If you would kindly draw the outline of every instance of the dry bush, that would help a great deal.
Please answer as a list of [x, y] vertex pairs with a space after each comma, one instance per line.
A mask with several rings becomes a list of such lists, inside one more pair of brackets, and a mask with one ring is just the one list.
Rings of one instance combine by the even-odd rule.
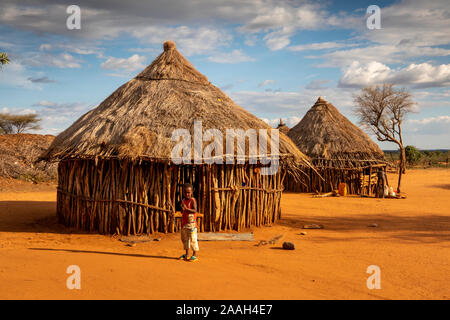
[[49, 146], [54, 139], [54, 136], [48, 135], [26, 134], [9, 134], [5, 135], [0, 135], [0, 176], [2, 177], [18, 179], [35, 182], [39, 182], [56, 180], [57, 176], [57, 164], [44, 162], [34, 163], [37, 159]]

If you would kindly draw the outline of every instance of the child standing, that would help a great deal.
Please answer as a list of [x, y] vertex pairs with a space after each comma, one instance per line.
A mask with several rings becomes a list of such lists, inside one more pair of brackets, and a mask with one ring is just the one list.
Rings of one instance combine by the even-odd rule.
[[[197, 232], [198, 228], [196, 219], [197, 217], [197, 203], [193, 195], [193, 188], [192, 184], [185, 183], [182, 190], [183, 194], [183, 198], [181, 202], [182, 216], [182, 220], [181, 239], [183, 243], [186, 253], [181, 256], [180, 259], [192, 261], [193, 262], [198, 261], [197, 254], [199, 250], [197, 239]], [[193, 252], [192, 256], [188, 259], [189, 250], [191, 247]]]

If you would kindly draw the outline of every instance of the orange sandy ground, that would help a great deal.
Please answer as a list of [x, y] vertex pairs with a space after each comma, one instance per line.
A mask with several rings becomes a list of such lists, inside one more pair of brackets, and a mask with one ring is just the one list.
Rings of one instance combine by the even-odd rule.
[[[55, 222], [55, 190], [45, 185], [43, 192], [0, 192], [0, 299], [209, 299], [450, 299], [450, 170], [441, 169], [409, 170], [404, 179], [404, 190], [408, 196], [407, 200], [384, 199], [369, 199], [353, 197], [329, 198], [313, 198], [308, 194], [284, 194], [282, 202], [283, 218], [277, 225], [253, 229], [256, 240], [266, 240], [283, 233], [283, 239], [275, 245], [255, 246], [255, 242], [200, 242], [200, 260], [197, 264], [174, 259], [182, 253], [179, 234], [162, 235], [162, 241], [143, 243], [131, 248], [113, 237], [70, 232]], [[66, 285], [66, 267], [77, 264], [81, 269], [81, 290], [67, 290]], [[366, 286], [368, 265], [378, 265], [381, 269], [381, 290], [369, 290]], [[307, 230], [307, 235], [299, 235], [305, 223], [320, 223], [326, 227], [322, 230]], [[295, 251], [280, 250], [282, 241], [292, 241], [296, 247]], [[373, 223], [379, 224], [378, 228], [367, 227]]]

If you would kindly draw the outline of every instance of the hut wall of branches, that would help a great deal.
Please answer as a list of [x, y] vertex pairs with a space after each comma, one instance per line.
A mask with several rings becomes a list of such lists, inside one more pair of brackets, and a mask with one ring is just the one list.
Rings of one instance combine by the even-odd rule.
[[295, 192], [304, 192], [308, 193], [313, 192], [327, 193], [338, 189], [340, 183], [346, 183], [347, 187], [348, 194], [375, 195], [378, 181], [378, 171], [382, 170], [386, 173], [386, 164], [382, 163], [362, 164], [352, 167], [351, 166], [338, 168], [334, 166], [333, 160], [315, 159], [310, 159], [316, 169], [307, 168], [308, 174], [303, 176], [300, 180], [289, 179], [289, 175], [284, 181], [284, 186], [286, 191]]
[[[219, 89], [214, 86], [177, 51], [174, 42], [164, 42], [164, 52], [149, 66], [137, 76], [119, 88], [97, 107], [81, 117], [67, 129], [57, 136], [47, 151], [40, 157], [44, 161], [59, 161], [58, 172], [57, 212], [59, 220], [63, 225], [106, 234], [141, 234], [157, 232], [171, 232], [179, 230], [179, 219], [171, 219], [181, 198], [181, 185], [186, 182], [192, 183], [198, 203], [198, 212], [204, 215], [200, 222], [200, 231], [241, 230], [248, 227], [272, 224], [281, 216], [280, 202], [284, 175], [288, 172], [297, 177], [311, 165], [308, 158], [302, 154], [286, 135], [279, 133], [279, 146], [273, 153], [271, 146], [267, 150], [267, 157], [277, 157], [280, 168], [275, 174], [265, 176], [262, 172], [264, 165], [247, 157], [231, 163], [227, 161], [226, 140], [223, 145], [222, 162], [195, 161], [195, 151], [192, 145], [186, 162], [175, 161], [173, 151], [175, 146], [181, 142], [173, 137], [174, 130], [182, 129], [189, 133], [191, 137], [195, 136], [195, 120], [202, 122], [202, 134], [211, 129], [224, 135], [227, 129], [254, 130], [266, 129], [270, 133], [271, 127], [236, 104]], [[234, 154], [259, 155], [248, 142], [244, 147], [234, 144]], [[265, 138], [266, 146], [270, 135], [259, 137], [258, 144]], [[216, 159], [220, 156], [213, 151], [212, 157]]]
[[309, 156], [316, 170], [310, 168], [308, 174], [303, 176], [299, 182], [287, 176], [284, 182], [285, 190], [295, 192], [318, 192], [325, 193], [338, 189], [340, 183], [346, 183], [348, 194], [354, 194], [371, 195], [375, 194], [378, 180], [378, 170], [386, 171], [387, 163], [381, 150], [365, 133], [346, 118], [330, 103], [320, 97], [314, 106], [308, 111], [300, 122], [288, 132], [288, 135], [297, 146]]
[[171, 232], [178, 231], [180, 227], [179, 222], [170, 217], [175, 212], [182, 195], [181, 185], [186, 182], [193, 183], [199, 212], [205, 214], [199, 225], [201, 231], [241, 230], [252, 226], [269, 225], [277, 221], [281, 214], [280, 202], [282, 189], [282, 172], [272, 175], [261, 175], [259, 165], [244, 164], [240, 165], [171, 165], [149, 161], [103, 160], [96, 162], [92, 160], [66, 160], [59, 163], [58, 174], [57, 212], [60, 223], [75, 228], [103, 233], [132, 234], [148, 234], [156, 232]]

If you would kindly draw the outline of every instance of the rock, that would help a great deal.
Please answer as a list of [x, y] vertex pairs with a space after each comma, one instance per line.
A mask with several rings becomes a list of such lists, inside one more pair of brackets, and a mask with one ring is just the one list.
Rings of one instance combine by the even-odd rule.
[[128, 243], [127, 246], [131, 247], [135, 247], [136, 245], [136, 243]]
[[289, 250], [293, 250], [295, 249], [295, 245], [291, 242], [284, 242], [282, 246], [284, 248], [282, 249]]
[[374, 224], [370, 224], [369, 227], [378, 227], [378, 224], [376, 223], [372, 223]]
[[160, 241], [163, 239], [160, 237], [156, 237], [158, 238], [154, 238], [153, 241]]
[[307, 235], [307, 232], [301, 232], [300, 235]]

